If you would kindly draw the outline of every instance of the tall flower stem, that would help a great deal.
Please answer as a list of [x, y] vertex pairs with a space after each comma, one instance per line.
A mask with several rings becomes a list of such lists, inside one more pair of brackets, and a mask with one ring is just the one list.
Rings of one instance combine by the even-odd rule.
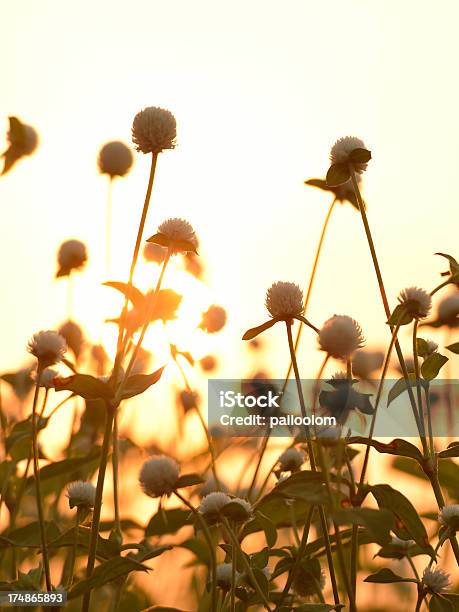
[[[92, 523], [86, 572], [87, 579], [92, 575], [95, 564], [97, 549], [97, 543], [99, 532], [103, 492], [106, 469], [108, 461], [113, 424], [115, 413], [114, 409], [107, 403], [106, 405], [105, 428], [101, 452], [96, 490], [95, 502]], [[90, 604], [91, 590], [84, 595], [82, 605], [82, 612], [88, 612]]]
[[[331, 548], [328, 531], [328, 525], [323, 505], [318, 505], [322, 531], [325, 542], [330, 577], [332, 585], [335, 604], [339, 604], [339, 595], [334, 568]], [[287, 335], [290, 354], [292, 362], [300, 405], [303, 418], [307, 416], [301, 382], [293, 341], [291, 326], [291, 322], [286, 322]], [[317, 471], [313, 446], [309, 427], [305, 425], [305, 429], [309, 458], [312, 471]], [[323, 364], [318, 378], [320, 378], [327, 361], [327, 358]], [[342, 564], [341, 570], [344, 576], [346, 572], [345, 566]], [[327, 481], [328, 475], [325, 470], [322, 477]], [[350, 588], [348, 593], [350, 601], [352, 596]], [[338, 546], [338, 532], [337, 533], [337, 548]], [[329, 494], [331, 498], [331, 492]]]
[[205, 520], [197, 509], [184, 497], [176, 490], [174, 494], [183, 502], [185, 506], [189, 508], [200, 525], [203, 531], [204, 537], [209, 548], [211, 563], [211, 611], [215, 612], [217, 608], [217, 576], [216, 572], [217, 568], [215, 549], [209, 529]]
[[106, 232], [105, 241], [105, 273], [108, 278], [110, 272], [111, 256], [111, 238], [112, 218], [113, 196], [113, 183], [114, 179], [113, 176], [109, 176], [107, 192], [106, 213], [106, 217], [105, 228]]
[[41, 546], [45, 576], [46, 587], [49, 592], [52, 587], [51, 577], [49, 563], [49, 558], [47, 546], [44, 519], [43, 502], [41, 488], [39, 469], [39, 458], [37, 432], [37, 421], [40, 417], [37, 413], [37, 405], [41, 379], [43, 370], [42, 366], [38, 362], [37, 372], [37, 376], [34, 394], [32, 412], [32, 448], [34, 476], [36, 498], [38, 517]]
[[119, 506], [119, 444], [118, 425], [119, 411], [116, 409], [113, 421], [113, 431], [112, 454], [113, 489], [114, 517], [114, 525], [115, 531], [119, 536], [121, 533], [120, 513]]
[[241, 548], [240, 543], [227, 518], [223, 516], [222, 519], [224, 526], [233, 546], [233, 556], [237, 550], [241, 558], [254, 589], [262, 601], [264, 606], [268, 612], [271, 612], [270, 604], [260, 587], [257, 581], [246, 555], [244, 553]]
[[422, 431], [425, 437], [424, 415], [423, 410], [422, 392], [421, 383], [421, 379], [417, 345], [417, 338], [418, 322], [417, 318], [414, 322], [413, 327], [412, 343], [413, 351], [413, 357], [415, 372], [415, 378], [417, 394], [418, 406], [419, 418], [422, 423]]
[[68, 576], [66, 586], [66, 590], [70, 590], [73, 582], [75, 563], [76, 559], [76, 555], [78, 544], [79, 526], [82, 515], [82, 511], [78, 507], [75, 520], [74, 534], [71, 548], [69, 553]]

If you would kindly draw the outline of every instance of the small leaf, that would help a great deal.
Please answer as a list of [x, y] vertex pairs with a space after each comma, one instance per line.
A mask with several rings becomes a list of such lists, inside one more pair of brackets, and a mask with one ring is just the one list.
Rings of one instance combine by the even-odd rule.
[[347, 524], [364, 526], [374, 537], [376, 542], [381, 545], [387, 544], [391, 539], [390, 532], [393, 527], [393, 518], [390, 512], [386, 509], [356, 508], [349, 508], [347, 509], [339, 510], [334, 513], [334, 519], [339, 525], [343, 525]]
[[373, 439], [370, 442], [368, 438], [362, 437], [353, 437], [348, 440], [348, 444], [369, 444], [379, 452], [382, 453], [407, 457], [414, 459], [421, 463], [423, 462], [423, 455], [417, 447], [405, 440], [397, 438], [386, 444]]
[[346, 163], [338, 163], [332, 165], [329, 169], [326, 176], [326, 182], [329, 187], [334, 187], [342, 184], [348, 181], [350, 177], [350, 171]]
[[164, 509], [152, 516], [145, 530], [145, 537], [156, 536], [161, 536], [167, 534], [173, 534], [180, 530], [183, 526], [192, 524], [192, 516], [190, 511], [179, 508], [175, 508], [173, 509]]
[[399, 325], [401, 326], [409, 324], [413, 320], [413, 316], [408, 313], [405, 306], [401, 304], [398, 304], [387, 321], [387, 325], [394, 326]]
[[[402, 393], [408, 389], [408, 385], [412, 387], [416, 387], [416, 377], [414, 373], [409, 373], [407, 382], [404, 377], [400, 379], [394, 384], [388, 395], [387, 407]], [[427, 384], [424, 380], [419, 380], [421, 386], [425, 388]]]
[[431, 380], [435, 379], [438, 375], [440, 370], [443, 366], [448, 360], [448, 358], [436, 352], [434, 352], [425, 359], [421, 367], [421, 373], [425, 380]]
[[366, 577], [363, 582], [380, 583], [389, 583], [410, 582], [417, 583], [416, 579], [412, 578], [405, 578], [398, 575], [394, 573], [391, 569], [387, 568], [382, 568], [375, 573]]
[[278, 320], [277, 318], [273, 318], [262, 324], [256, 327], [250, 329], [245, 332], [242, 338], [244, 340], [250, 340], [254, 338], [266, 330], [272, 327]]
[[428, 605], [429, 612], [454, 612], [454, 608], [452, 602], [442, 596], [435, 594], [433, 594], [429, 602], [429, 607]]
[[194, 554], [196, 558], [196, 564], [202, 564], [207, 566], [211, 566], [211, 559], [208, 546], [207, 546], [206, 542], [196, 537], [195, 538], [191, 538], [178, 545], [177, 546], [188, 550]]
[[68, 377], [56, 377], [54, 380], [54, 386], [56, 391], [60, 391], [67, 390], [88, 400], [101, 399], [111, 399], [113, 396], [113, 391], [108, 383], [90, 375], [84, 374], [76, 374]]
[[459, 342], [457, 342], [450, 345], [446, 346], [446, 349], [456, 354], [459, 354]]
[[354, 163], [366, 163], [371, 160], [371, 153], [370, 151], [363, 148], [355, 148], [349, 155], [349, 159]]
[[459, 441], [455, 441], [451, 443], [450, 443], [446, 449], [438, 453], [438, 457], [440, 458], [459, 457]]
[[428, 355], [429, 353], [429, 345], [427, 341], [425, 339], [421, 338], [417, 338], [416, 340], [417, 352], [419, 357], [424, 357]]
[[277, 531], [275, 526], [273, 522], [266, 516], [260, 511], [256, 511], [255, 515], [258, 522], [264, 532], [267, 544], [270, 549], [275, 545], [277, 538]]
[[266, 567], [269, 561], [269, 548], [265, 548], [260, 551], [251, 555], [250, 561], [253, 566], [258, 568], [262, 569]]
[[193, 486], [204, 483], [203, 478], [197, 474], [191, 473], [193, 474], [188, 474], [180, 476], [177, 482], [176, 487], [177, 489], [185, 487]]
[[165, 365], [151, 374], [146, 375], [142, 374], [133, 375], [128, 378], [122, 393], [122, 399], [127, 399], [133, 397], [142, 393], [155, 383], [159, 381], [165, 367]]

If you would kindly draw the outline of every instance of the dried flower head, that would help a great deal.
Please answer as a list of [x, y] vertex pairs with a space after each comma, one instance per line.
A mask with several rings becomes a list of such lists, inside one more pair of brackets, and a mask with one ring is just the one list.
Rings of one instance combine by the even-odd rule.
[[424, 571], [422, 581], [422, 583], [429, 592], [437, 594], [440, 594], [448, 590], [451, 584], [449, 579], [450, 575], [441, 569], [430, 569], [428, 566]]
[[170, 111], [157, 107], [148, 107], [136, 114], [133, 122], [132, 131], [132, 137], [137, 150], [144, 153], [152, 153], [156, 154], [166, 149], [174, 149], [176, 142], [176, 119]]
[[272, 317], [276, 317], [285, 318], [297, 316], [302, 314], [303, 306], [303, 294], [299, 286], [293, 283], [277, 281], [267, 290], [265, 304], [267, 309]]
[[96, 488], [91, 483], [83, 481], [77, 481], [70, 484], [68, 487], [66, 495], [68, 499], [70, 509], [75, 507], [79, 508], [83, 507], [89, 509], [95, 506]]
[[417, 319], [421, 319], [427, 317], [431, 308], [431, 296], [423, 289], [416, 287], [410, 287], [401, 291], [398, 299], [405, 309], [407, 313]]
[[98, 158], [98, 166], [101, 173], [109, 175], [112, 178], [116, 176], [121, 177], [126, 175], [132, 166], [133, 160], [133, 156], [131, 150], [123, 142], [117, 141], [105, 143], [100, 150]]
[[[333, 146], [330, 153], [330, 159], [332, 164], [351, 162], [350, 155], [355, 149], [366, 149], [365, 143], [361, 139], [351, 136], [339, 138]], [[359, 174], [366, 170], [367, 166], [367, 163], [358, 163], [352, 162], [354, 170]]]
[[17, 117], [9, 116], [9, 130], [7, 136], [9, 147], [3, 154], [4, 160], [4, 165], [2, 174], [6, 174], [18, 160], [25, 156], [31, 155], [36, 149], [38, 142], [38, 134], [34, 128], [21, 122]]
[[459, 504], [452, 504], [443, 507], [438, 515], [438, 519], [441, 524], [446, 527], [455, 532], [459, 530]]
[[281, 471], [292, 471], [290, 472], [298, 471], [305, 461], [305, 457], [303, 452], [295, 448], [288, 448], [282, 452], [278, 459], [279, 467]]
[[217, 305], [211, 305], [207, 310], [207, 311], [203, 313], [201, 322], [199, 326], [202, 329], [207, 333], [216, 333], [220, 331], [225, 325], [227, 318], [226, 310], [222, 307]]
[[165, 495], [170, 495], [173, 491], [179, 478], [179, 467], [176, 461], [169, 457], [163, 455], [159, 455], [153, 457], [145, 462], [140, 470], [139, 481], [142, 489], [145, 494], [151, 497], [159, 497]]
[[228, 504], [232, 501], [229, 496], [222, 492], [212, 492], [205, 496], [202, 500], [198, 510], [208, 521], [214, 522], [218, 520], [221, 510]]
[[326, 352], [331, 356], [338, 359], [345, 359], [352, 355], [356, 350], [362, 347], [364, 343], [364, 339], [361, 327], [355, 320], [346, 315], [335, 315], [327, 320], [319, 332], [319, 343], [320, 349]]
[[190, 223], [180, 218], [170, 218], [159, 224], [157, 233], [149, 238], [147, 241], [153, 243], [169, 248], [173, 254], [180, 253], [185, 253], [191, 251], [196, 252], [198, 241], [194, 230]]
[[56, 277], [68, 276], [71, 272], [73, 270], [81, 269], [85, 264], [87, 260], [87, 253], [85, 244], [78, 240], [73, 239], [63, 242], [59, 249], [57, 258], [59, 268]]
[[35, 333], [28, 344], [28, 351], [38, 359], [39, 365], [42, 368], [54, 365], [62, 359], [67, 349], [67, 346], [64, 338], [57, 332], [50, 330]]
[[80, 326], [72, 320], [68, 320], [60, 326], [59, 330], [58, 330], [61, 335], [66, 341], [68, 347], [74, 354], [77, 359], [80, 355], [83, 347], [84, 339], [83, 332]]
[[455, 319], [459, 314], [459, 294], [454, 294], [445, 298], [439, 303], [438, 308], [438, 318], [443, 322], [447, 323]]

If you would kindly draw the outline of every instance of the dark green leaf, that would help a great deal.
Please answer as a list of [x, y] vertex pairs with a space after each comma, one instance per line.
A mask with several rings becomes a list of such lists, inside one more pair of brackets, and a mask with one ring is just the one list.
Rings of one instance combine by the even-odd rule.
[[339, 525], [343, 525], [347, 524], [364, 526], [374, 537], [376, 542], [383, 546], [391, 540], [390, 532], [394, 523], [392, 515], [388, 510], [382, 509], [378, 510], [369, 508], [349, 508], [347, 509], [337, 510], [334, 514], [334, 519]]
[[350, 171], [346, 163], [338, 163], [332, 165], [329, 169], [326, 176], [326, 182], [329, 187], [334, 187], [342, 184], [348, 181], [350, 177]]
[[252, 328], [245, 332], [242, 338], [244, 340], [250, 340], [254, 338], [266, 330], [272, 327], [279, 319], [273, 318], [262, 324], [256, 327]]
[[[97, 552], [97, 557], [100, 559], [108, 559], [117, 556], [119, 552], [118, 547], [115, 543], [98, 535]], [[86, 554], [88, 553], [91, 534], [91, 529], [80, 525], [78, 529], [77, 548], [77, 554]], [[74, 527], [60, 535], [60, 536], [49, 541], [49, 549], [73, 546], [74, 541], [75, 527]]]
[[275, 495], [281, 495], [288, 498], [299, 499], [303, 499], [315, 503], [324, 503], [327, 499], [323, 484], [323, 476], [318, 472], [304, 470], [295, 473], [285, 480], [278, 483], [271, 493]]
[[[14, 529], [7, 535], [0, 535], [0, 548], [3, 548], [11, 546], [26, 547], [40, 547], [41, 543], [40, 537], [39, 522], [32, 522], [27, 525]], [[57, 538], [61, 534], [57, 525], [54, 521], [45, 521], [45, 529], [47, 540], [51, 541]]]
[[356, 148], [349, 154], [349, 158], [351, 162], [358, 163], [366, 163], [371, 160], [371, 153], [370, 151], [363, 148]]
[[103, 399], [107, 400], [113, 397], [113, 390], [109, 384], [93, 376], [85, 374], [76, 374], [65, 378], [57, 377], [54, 380], [54, 384], [56, 391], [60, 391], [67, 390], [88, 400]]
[[306, 603], [294, 608], [295, 612], [329, 612], [335, 610], [340, 610], [344, 608], [344, 604], [335, 604], [337, 605], [322, 603]]
[[[31, 417], [26, 418], [28, 419], [16, 423], [5, 441], [5, 447], [6, 451], [15, 461], [19, 461], [28, 457], [31, 451], [32, 423]], [[40, 431], [46, 427], [49, 419], [37, 417], [37, 430]]]
[[423, 455], [417, 447], [405, 440], [397, 438], [386, 444], [373, 439], [370, 442], [368, 438], [362, 437], [353, 437], [348, 440], [349, 445], [354, 443], [367, 445], [368, 443], [379, 452], [382, 453], [407, 457], [414, 459], [422, 463], [423, 461]]
[[459, 342], [457, 342], [446, 346], [446, 349], [456, 354], [459, 354]]
[[429, 607], [428, 605], [429, 612], [454, 612], [454, 608], [452, 602], [442, 596], [435, 594], [433, 594], [429, 602]]
[[198, 485], [204, 483], [204, 479], [197, 474], [188, 474], [180, 476], [177, 482], [176, 487], [178, 489], [185, 487], [193, 486]]
[[[52, 489], [54, 485], [52, 479], [59, 477], [59, 483], [61, 487], [69, 482], [80, 479], [86, 480], [87, 476], [93, 472], [98, 467], [100, 456], [100, 448], [96, 447], [88, 455], [81, 457], [76, 457], [63, 460], [48, 464], [40, 469], [40, 479], [45, 486], [49, 480]], [[31, 487], [34, 483], [34, 476], [32, 475], [27, 480], [27, 488]]]
[[[459, 490], [457, 484], [459, 481], [459, 465], [458, 465], [449, 459], [443, 459], [439, 464], [438, 473], [440, 485], [448, 490], [448, 495], [456, 501], [459, 501]], [[418, 465], [401, 457], [399, 457], [394, 460], [393, 466], [399, 470], [421, 479], [427, 480], [427, 477]]]
[[184, 526], [192, 524], [192, 516], [190, 511], [178, 508], [173, 509], [164, 509], [160, 512], [157, 512], [150, 520], [145, 530], [145, 537], [156, 536], [161, 536], [167, 534], [173, 534], [175, 533]]
[[417, 352], [419, 357], [423, 357], [429, 354], [429, 345], [428, 343], [425, 339], [417, 337], [416, 342]]
[[434, 352], [426, 358], [422, 364], [421, 369], [421, 373], [424, 379], [428, 380], [432, 380], [436, 378], [440, 370], [443, 366], [448, 360], [448, 358], [436, 352]]
[[[416, 377], [414, 373], [408, 373], [408, 381], [405, 380], [405, 378], [400, 378], [393, 386], [389, 392], [387, 406], [388, 406], [402, 393], [408, 389], [408, 385], [411, 387], [417, 387]], [[424, 380], [419, 380], [422, 387], [426, 388], [427, 384]]]
[[262, 569], [266, 567], [268, 563], [269, 559], [269, 549], [265, 547], [260, 551], [251, 555], [250, 560], [252, 566]]
[[416, 583], [417, 581], [413, 578], [405, 578], [398, 575], [388, 568], [382, 568], [375, 573], [371, 575], [364, 579], [364, 582], [379, 583], [388, 583], [411, 582]]
[[165, 366], [164, 366], [153, 373], [148, 375], [140, 374], [130, 376], [127, 380], [122, 393], [122, 399], [127, 399], [140, 394], [147, 390], [152, 385], [159, 381]]
[[413, 316], [408, 313], [405, 306], [401, 304], [398, 304], [387, 321], [387, 325], [394, 326], [400, 325], [401, 326], [409, 324], [413, 320]]
[[270, 549], [275, 545], [277, 538], [277, 531], [275, 526], [273, 522], [266, 516], [260, 511], [256, 511], [255, 515], [257, 521], [261, 528], [264, 532], [267, 543]]
[[446, 449], [438, 453], [438, 457], [441, 458], [455, 457], [459, 457], [459, 441], [455, 441], [450, 443]]
[[210, 566], [211, 562], [211, 559], [208, 547], [205, 541], [204, 541], [196, 537], [195, 538], [191, 538], [178, 545], [179, 547], [187, 549], [195, 555], [197, 563], [207, 565], [205, 566]]

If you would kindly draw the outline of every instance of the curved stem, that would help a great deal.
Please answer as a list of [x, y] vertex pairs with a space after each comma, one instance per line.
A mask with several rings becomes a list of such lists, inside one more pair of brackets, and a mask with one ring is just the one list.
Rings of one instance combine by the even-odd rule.
[[[93, 518], [91, 530], [86, 575], [87, 578], [91, 577], [94, 569], [96, 557], [100, 522], [102, 501], [104, 484], [106, 469], [108, 461], [114, 416], [114, 412], [113, 408], [106, 404], [105, 428], [103, 441], [100, 460], [98, 477], [97, 481], [95, 503], [93, 513]], [[91, 590], [84, 595], [82, 605], [82, 612], [89, 612]]]
[[217, 593], [216, 589], [217, 585], [216, 566], [217, 568], [215, 551], [211, 536], [207, 524], [199, 511], [185, 498], [176, 490], [174, 493], [191, 511], [199, 523], [201, 527], [208, 546], [211, 560], [211, 574], [212, 578], [211, 591], [211, 608], [212, 612], [215, 612], [217, 607]]
[[37, 377], [33, 401], [32, 414], [32, 448], [34, 476], [36, 498], [41, 545], [46, 585], [47, 590], [51, 591], [52, 586], [46, 537], [44, 521], [43, 501], [42, 496], [39, 469], [39, 453], [37, 435], [37, 420], [39, 416], [37, 413], [37, 408], [38, 396], [43, 369], [39, 362], [37, 370]]

